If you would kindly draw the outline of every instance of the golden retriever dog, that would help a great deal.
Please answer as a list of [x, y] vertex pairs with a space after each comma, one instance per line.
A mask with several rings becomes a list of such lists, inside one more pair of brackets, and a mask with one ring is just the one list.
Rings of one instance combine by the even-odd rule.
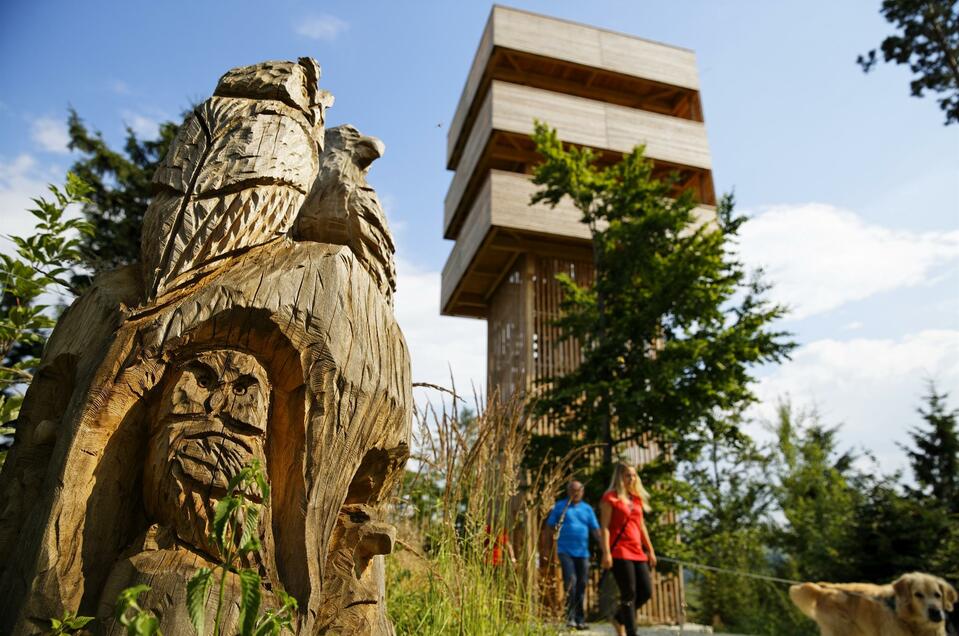
[[790, 597], [803, 613], [812, 618], [819, 625], [822, 636], [944, 636], [946, 632], [945, 615], [952, 611], [957, 599], [957, 590], [943, 579], [927, 574], [915, 572], [904, 575], [889, 585], [816, 583], [807, 583], [790, 587]]

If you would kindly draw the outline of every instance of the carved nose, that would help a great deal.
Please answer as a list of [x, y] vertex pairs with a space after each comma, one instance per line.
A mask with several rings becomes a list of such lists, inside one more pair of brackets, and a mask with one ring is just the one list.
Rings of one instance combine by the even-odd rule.
[[225, 404], [225, 397], [222, 391], [215, 391], [207, 398], [205, 406], [207, 413], [212, 415], [219, 414], [222, 410]]
[[361, 537], [355, 550], [356, 557], [365, 558], [371, 558], [372, 556], [390, 554], [392, 551], [395, 540], [396, 529], [393, 525], [379, 522], [370, 522], [365, 524], [361, 534]]
[[367, 567], [374, 556], [390, 554], [393, 549], [396, 531], [395, 527], [390, 524], [378, 522], [365, 522], [361, 528], [359, 540], [354, 550], [354, 571], [356, 576], [360, 577]]
[[943, 615], [941, 610], [937, 608], [928, 608], [928, 614], [929, 620], [933, 622], [941, 622], [943, 619]]

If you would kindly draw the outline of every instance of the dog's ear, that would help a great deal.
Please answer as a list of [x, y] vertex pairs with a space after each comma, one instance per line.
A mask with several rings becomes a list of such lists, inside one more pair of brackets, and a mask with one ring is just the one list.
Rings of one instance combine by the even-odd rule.
[[941, 588], [943, 597], [943, 608], [947, 611], [952, 611], [957, 599], [957, 592], [954, 587], [942, 578], [938, 578], [939, 587]]
[[910, 588], [911, 587], [910, 582], [909, 575], [903, 575], [893, 582], [892, 586], [897, 596], [909, 598]]
[[908, 616], [912, 611], [912, 599], [911, 594], [912, 582], [912, 578], [909, 574], [905, 574], [895, 581], [892, 584], [897, 600], [896, 605], [897, 613], [902, 616]]

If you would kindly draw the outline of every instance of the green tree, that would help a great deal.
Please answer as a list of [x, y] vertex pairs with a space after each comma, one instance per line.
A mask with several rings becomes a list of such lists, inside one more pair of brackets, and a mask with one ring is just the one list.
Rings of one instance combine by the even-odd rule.
[[823, 426], [815, 414], [798, 412], [788, 403], [780, 403], [775, 424], [776, 441], [771, 451], [774, 489], [778, 510], [785, 521], [772, 530], [771, 543], [784, 557], [779, 574], [785, 578], [805, 580], [847, 581], [851, 579], [853, 557], [851, 548], [859, 495], [855, 485], [854, 456], [847, 452], [840, 454], [836, 437], [837, 429]]
[[[899, 64], [907, 64], [915, 76], [910, 85], [912, 96], [920, 97], [927, 91], [943, 95], [937, 100], [946, 117], [946, 125], [959, 122], [959, 13], [956, 0], [883, 0], [881, 12], [887, 21], [895, 26], [897, 32], [885, 38], [880, 46], [884, 61]], [[877, 52], [874, 48], [865, 55], [858, 56], [857, 63], [868, 73], [877, 62]]]
[[[756, 572], [765, 562], [765, 518], [772, 501], [772, 493], [765, 476], [767, 461], [750, 440], [745, 438], [732, 443], [723, 434], [710, 434], [701, 459], [686, 467], [683, 476], [694, 496], [688, 511], [679, 518], [683, 538], [693, 562], [736, 570]], [[767, 585], [732, 574], [706, 570], [691, 570], [694, 575], [690, 606], [694, 621], [745, 633], [756, 633], [756, 621]]]
[[[59, 294], [73, 295], [74, 291], [67, 276], [83, 262], [80, 250], [82, 238], [93, 230], [84, 220], [64, 218], [69, 205], [86, 203], [89, 187], [74, 174], [68, 173], [64, 190], [50, 185], [53, 201], [42, 198], [33, 199], [37, 207], [29, 211], [37, 220], [34, 236], [27, 237], [8, 237], [16, 246], [16, 255], [0, 254], [0, 286], [3, 292], [0, 307], [0, 434], [12, 434], [14, 429], [9, 425], [17, 418], [25, 389], [32, 380], [43, 347], [55, 323], [54, 308], [43, 302]], [[0, 450], [0, 464], [5, 455]]]
[[[93, 228], [93, 232], [84, 236], [80, 246], [87, 266], [95, 274], [134, 262], [139, 258], [140, 237], [143, 218], [153, 193], [152, 178], [157, 166], [165, 156], [178, 130], [178, 124], [167, 122], [160, 124], [158, 138], [150, 140], [140, 140], [129, 126], [122, 152], [110, 148], [100, 132], [91, 132], [75, 111], [71, 109], [68, 121], [69, 147], [82, 155], [72, 167], [72, 171], [91, 187], [88, 201], [83, 204], [83, 213]], [[77, 283], [82, 284], [87, 278], [80, 273]]]
[[715, 423], [716, 413], [733, 412], [752, 400], [750, 366], [784, 359], [793, 346], [787, 334], [771, 329], [771, 323], [784, 314], [784, 308], [764, 300], [765, 287], [757, 275], [752, 277], [730, 249], [745, 218], [734, 214], [732, 197], [724, 198], [713, 221], [697, 218], [691, 193], [674, 194], [674, 183], [653, 178], [651, 161], [645, 159], [640, 146], [611, 166], [599, 168], [590, 149], [563, 146], [555, 131], [538, 122], [533, 137], [544, 160], [535, 170], [533, 181], [542, 188], [531, 199], [554, 206], [566, 196], [575, 204], [591, 233], [596, 282], [586, 289], [567, 276], [558, 277], [563, 290], [560, 325], [563, 337], [575, 339], [582, 347], [582, 365], [566, 375], [549, 379], [536, 411], [557, 421], [562, 432], [557, 444], [601, 443], [605, 465], [611, 462], [617, 445], [655, 440], [670, 449], [658, 466], [644, 469], [644, 478], [665, 485], [675, 471], [675, 463], [695, 454], [701, 437]]
[[852, 534], [856, 540], [848, 546], [852, 560], [848, 579], [883, 582], [892, 580], [905, 572], [920, 570], [946, 573], [947, 571], [933, 566], [937, 555], [945, 557], [944, 546], [950, 535], [950, 526], [955, 523], [944, 509], [929, 505], [909, 494], [903, 494], [898, 475], [875, 480], [866, 479], [855, 511], [855, 524]]
[[946, 402], [948, 394], [939, 393], [931, 381], [928, 387], [928, 394], [925, 398], [926, 410], [920, 407], [918, 411], [927, 425], [927, 429], [915, 428], [909, 432], [914, 448], [901, 446], [908, 456], [914, 478], [918, 487], [916, 494], [933, 501], [935, 505], [943, 507], [953, 514], [959, 514], [959, 427], [957, 423], [958, 409], [948, 409]]
[[[912, 512], [912, 516], [921, 520], [922, 524], [911, 532], [917, 542], [922, 537], [924, 569], [929, 569], [955, 580], [959, 579], [959, 428], [956, 423], [959, 410], [947, 407], [948, 395], [937, 390], [934, 384], [930, 381], [924, 407], [917, 410], [925, 423], [925, 427], [913, 429], [910, 434], [914, 448], [903, 447], [909, 459], [916, 487], [907, 487], [907, 505]], [[908, 530], [901, 535], [907, 540], [910, 535]]]

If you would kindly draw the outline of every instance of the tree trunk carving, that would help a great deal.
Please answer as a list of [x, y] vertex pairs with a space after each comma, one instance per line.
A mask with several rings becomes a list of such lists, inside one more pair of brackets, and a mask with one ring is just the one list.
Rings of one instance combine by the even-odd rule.
[[[208, 540], [214, 507], [236, 469], [258, 458], [272, 487], [258, 527], [262, 548], [256, 567], [272, 589], [282, 588], [300, 602], [295, 631], [302, 634], [393, 633], [384, 609], [383, 555], [392, 551], [394, 532], [382, 519], [388, 496], [402, 473], [408, 453], [412, 405], [409, 354], [391, 309], [395, 282], [393, 246], [383, 210], [365, 176], [370, 165], [383, 151], [382, 143], [347, 126], [324, 130], [324, 111], [333, 99], [318, 87], [319, 66], [308, 57], [295, 62], [270, 62], [229, 71], [212, 96], [189, 116], [154, 179], [159, 188], [146, 216], [140, 263], [105, 274], [63, 316], [51, 338], [21, 411], [17, 439], [0, 474], [0, 633], [33, 634], [67, 611], [96, 616], [99, 633], [123, 633], [112, 617], [116, 593], [132, 584], [150, 584], [140, 604], [156, 613], [165, 634], [192, 634], [185, 603], [186, 583], [197, 569], [217, 562], [217, 547]], [[238, 581], [227, 584], [226, 625], [231, 634], [238, 617]], [[216, 609], [215, 591], [208, 600], [208, 617]]]

